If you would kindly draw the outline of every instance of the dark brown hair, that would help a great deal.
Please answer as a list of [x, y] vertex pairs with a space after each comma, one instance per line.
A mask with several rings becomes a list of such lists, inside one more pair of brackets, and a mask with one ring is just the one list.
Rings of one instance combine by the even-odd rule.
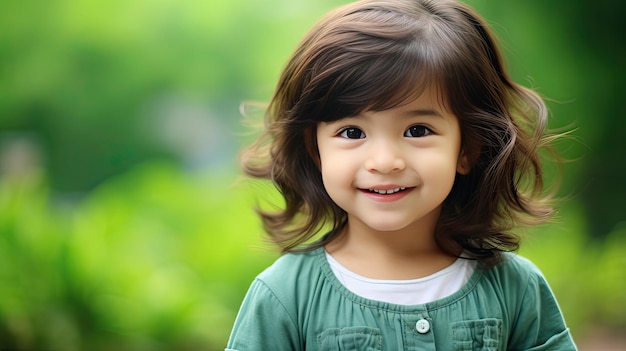
[[[544, 193], [539, 151], [553, 138], [544, 134], [547, 118], [544, 102], [536, 93], [513, 82], [506, 73], [493, 37], [484, 21], [466, 5], [453, 0], [363, 0], [336, 9], [318, 22], [304, 38], [286, 65], [266, 113], [266, 132], [243, 153], [242, 162], [244, 171], [254, 177], [271, 180], [285, 199], [284, 208], [278, 211], [259, 210], [265, 229], [284, 252], [310, 249], [324, 245], [338, 236], [348, 220], [346, 213], [333, 202], [325, 191], [317, 164], [316, 127], [318, 123], [332, 121], [368, 111], [381, 111], [398, 106], [417, 96], [426, 86], [436, 85], [443, 104], [460, 119], [463, 149], [470, 161], [471, 171], [465, 175], [458, 174], [450, 194], [444, 202], [436, 233], [437, 243], [449, 253], [458, 253], [461, 248], [471, 257], [486, 262], [497, 263], [503, 251], [517, 250], [520, 238], [508, 231], [520, 224], [537, 224], [546, 221], [553, 212], [549, 196]], [[304, 245], [327, 225], [331, 228], [329, 234], [313, 245]]]

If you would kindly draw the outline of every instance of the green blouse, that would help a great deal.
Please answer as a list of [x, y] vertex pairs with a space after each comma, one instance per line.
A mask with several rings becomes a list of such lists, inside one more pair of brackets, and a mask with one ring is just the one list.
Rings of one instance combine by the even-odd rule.
[[255, 279], [244, 300], [234, 325], [226, 350], [251, 351], [310, 350], [460, 350], [464, 351], [487, 350], [577, 350], [554, 296], [541, 272], [528, 260], [513, 254], [506, 254], [503, 262], [489, 269], [477, 268], [471, 278], [460, 290], [445, 298], [419, 305], [398, 305], [366, 299], [350, 292], [335, 277], [324, 254], [324, 248], [309, 252], [284, 255]]

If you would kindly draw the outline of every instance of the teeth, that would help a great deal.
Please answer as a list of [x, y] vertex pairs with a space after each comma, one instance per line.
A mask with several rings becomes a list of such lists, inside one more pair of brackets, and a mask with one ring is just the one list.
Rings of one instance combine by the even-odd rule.
[[385, 190], [373, 189], [367, 189], [371, 192], [372, 192], [385, 195], [388, 194], [392, 194], [397, 192], [402, 191], [406, 189], [406, 187], [401, 187], [397, 188]]

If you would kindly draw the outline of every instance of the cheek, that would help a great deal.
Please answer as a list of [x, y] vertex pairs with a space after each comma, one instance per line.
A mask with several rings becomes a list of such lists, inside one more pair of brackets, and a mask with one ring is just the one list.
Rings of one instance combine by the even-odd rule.
[[354, 162], [347, 162], [346, 157], [338, 153], [324, 154], [322, 151], [321, 156], [321, 166], [320, 170], [324, 187], [329, 196], [336, 202], [341, 200], [342, 195], [345, 195], [345, 191], [352, 188], [355, 180], [356, 174], [358, 168]]
[[457, 168], [458, 156], [451, 154], [434, 154], [427, 158], [422, 160], [418, 166], [420, 170], [419, 173], [424, 177], [435, 183], [446, 187], [449, 185], [451, 188], [457, 173]]
[[346, 179], [349, 172], [349, 166], [347, 162], [341, 157], [326, 155], [320, 156], [320, 170], [324, 184], [327, 187], [335, 183], [342, 182]]
[[322, 173], [329, 173], [334, 172], [345, 167], [347, 157], [343, 151], [332, 145], [320, 144], [318, 147], [319, 162]]

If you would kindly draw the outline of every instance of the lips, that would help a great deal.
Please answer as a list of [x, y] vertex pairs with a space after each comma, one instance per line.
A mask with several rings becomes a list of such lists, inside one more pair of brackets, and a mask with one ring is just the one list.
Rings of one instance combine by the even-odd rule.
[[397, 201], [403, 198], [412, 191], [415, 187], [408, 187], [393, 185], [395, 186], [384, 186], [369, 188], [359, 189], [362, 193], [372, 200], [379, 203], [392, 203]]
[[393, 194], [402, 191], [406, 190], [406, 187], [395, 187], [397, 188], [385, 189], [366, 189], [370, 192], [379, 194], [384, 195]]
[[371, 199], [377, 202], [382, 202], [386, 203], [390, 202], [394, 202], [401, 199], [406, 195], [412, 191], [415, 187], [402, 186], [395, 184], [389, 184], [387, 185], [378, 185], [370, 187], [364, 188], [359, 189], [362, 193], [366, 195]]

